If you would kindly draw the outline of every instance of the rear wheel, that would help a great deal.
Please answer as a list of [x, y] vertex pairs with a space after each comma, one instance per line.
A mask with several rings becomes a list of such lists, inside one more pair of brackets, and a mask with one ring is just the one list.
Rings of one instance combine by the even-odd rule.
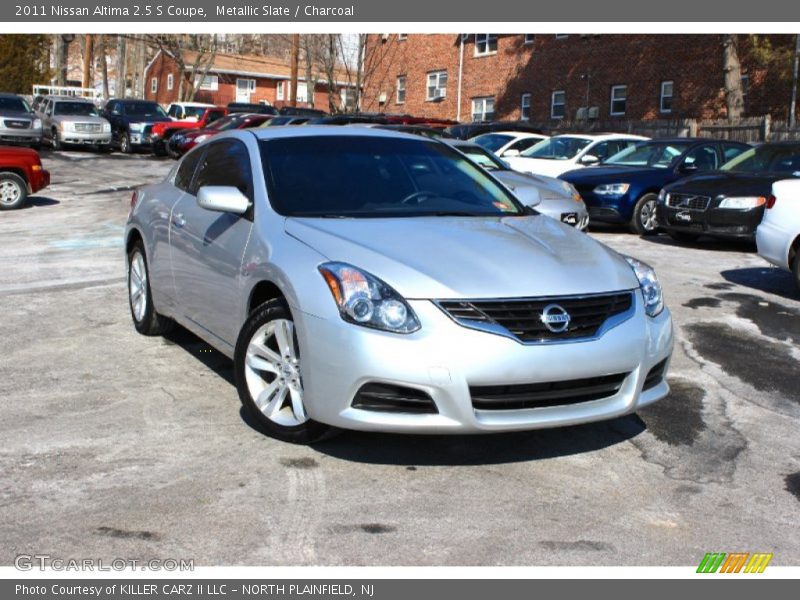
[[637, 202], [634, 208], [630, 226], [633, 232], [643, 236], [647, 236], [656, 234], [658, 230], [658, 225], [656, 216], [657, 194], [650, 193], [642, 196]]
[[798, 252], [794, 260], [792, 271], [794, 278], [795, 285], [798, 292], [800, 292], [800, 252]]
[[132, 317], [136, 330], [141, 334], [151, 336], [161, 335], [169, 331], [174, 325], [173, 321], [159, 314], [154, 307], [151, 291], [145, 252], [142, 241], [137, 241], [128, 256], [128, 280], [129, 302]]
[[28, 194], [27, 185], [24, 179], [15, 173], [3, 172], [0, 175], [0, 210], [8, 210], [20, 208], [25, 202]]
[[332, 428], [311, 419], [306, 411], [300, 361], [301, 356], [293, 319], [288, 307], [282, 300], [272, 300], [256, 308], [248, 318], [240, 333], [235, 352], [234, 361], [237, 389], [242, 403], [266, 434], [284, 441], [301, 444], [309, 444], [324, 438], [332, 432]]
[[125, 154], [130, 154], [132, 151], [132, 147], [129, 134], [127, 132], [123, 132], [120, 137], [120, 151]]

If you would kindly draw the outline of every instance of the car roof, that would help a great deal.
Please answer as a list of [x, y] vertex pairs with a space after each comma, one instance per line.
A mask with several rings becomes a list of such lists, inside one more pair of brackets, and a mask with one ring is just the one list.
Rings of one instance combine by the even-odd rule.
[[474, 137], [479, 137], [493, 135], [504, 135], [511, 136], [517, 138], [545, 138], [550, 137], [545, 134], [527, 131], [505, 130], [496, 130], [487, 132]]
[[[334, 125], [305, 125], [301, 127], [294, 128], [286, 127], [271, 127], [245, 130], [238, 132], [238, 135], [246, 135], [250, 133], [254, 135], [260, 140], [284, 138], [309, 137], [366, 137], [404, 139], [416, 141], [437, 141], [430, 138], [425, 138], [415, 134], [373, 127], [345, 127]], [[230, 132], [231, 135], [237, 135], [237, 132]]]
[[176, 105], [190, 107], [214, 107], [214, 104], [195, 102], [172, 102], [171, 105]]
[[595, 141], [595, 140], [616, 139], [628, 139], [645, 141], [651, 139], [644, 136], [624, 133], [603, 133], [599, 134], [583, 133], [562, 133], [551, 137], [554, 139], [565, 137], [570, 137]]
[[54, 101], [67, 101], [82, 102], [92, 104], [94, 104], [92, 100], [85, 98], [76, 96], [56, 95], [49, 95], [44, 97], [44, 99], [48, 99]]

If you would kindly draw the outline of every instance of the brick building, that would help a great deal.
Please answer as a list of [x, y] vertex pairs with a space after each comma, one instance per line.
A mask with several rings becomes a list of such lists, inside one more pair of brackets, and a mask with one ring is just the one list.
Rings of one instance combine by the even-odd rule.
[[[217, 54], [196, 92], [194, 101], [225, 105], [231, 102], [247, 102], [258, 103], [264, 101], [278, 107], [289, 104], [291, 99], [291, 70], [289, 62], [273, 57], [249, 55]], [[145, 70], [145, 98], [166, 105], [179, 99], [179, 63], [166, 51], [159, 51]], [[354, 86], [349, 81], [344, 69], [338, 70], [332, 93], [326, 79], [322, 76], [314, 82], [312, 91], [305, 79], [303, 66], [301, 64], [297, 94], [297, 106], [329, 109], [329, 97], [339, 108], [346, 102], [352, 102]], [[185, 50], [183, 58], [185, 65], [194, 65], [198, 55], [194, 52]], [[187, 72], [183, 74], [185, 86], [190, 84], [191, 73]]]
[[[621, 35], [557, 34], [375, 34], [368, 37], [365, 64], [365, 89], [361, 110], [463, 120], [526, 119], [536, 122], [583, 119], [604, 121], [725, 117], [723, 54], [720, 34]], [[741, 34], [739, 48], [745, 96], [745, 116], [770, 114], [775, 118], [787, 118], [792, 82], [784, 68], [768, 67], [763, 53], [754, 52], [752, 38]], [[771, 49], [793, 48], [794, 36], [768, 36]]]

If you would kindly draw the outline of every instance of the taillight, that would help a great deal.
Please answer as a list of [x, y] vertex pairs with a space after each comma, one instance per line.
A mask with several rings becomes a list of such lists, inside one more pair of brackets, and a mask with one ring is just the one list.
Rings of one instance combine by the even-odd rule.
[[776, 198], [774, 194], [770, 194], [767, 199], [766, 204], [766, 209], [772, 209], [774, 206], [776, 202]]

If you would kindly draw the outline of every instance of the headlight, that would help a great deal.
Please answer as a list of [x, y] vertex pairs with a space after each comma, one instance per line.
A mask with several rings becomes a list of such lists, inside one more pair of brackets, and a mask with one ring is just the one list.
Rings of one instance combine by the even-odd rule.
[[60, 124], [61, 131], [70, 132], [74, 131], [74, 123], [73, 123], [69, 121], [62, 121]]
[[104, 122], [102, 126], [102, 130], [104, 133], [108, 133], [111, 132], [111, 127], [110, 123], [106, 122]]
[[658, 198], [658, 202], [663, 204], [667, 201], [669, 194], [667, 194], [663, 188], [659, 191]]
[[195, 139], [195, 143], [197, 144], [201, 143], [210, 137], [210, 136], [206, 134], [196, 137]]
[[661, 313], [664, 307], [662, 288], [652, 267], [634, 258], [623, 255], [633, 270], [639, 282], [644, 298], [646, 315], [654, 317]]
[[41, 129], [42, 127], [42, 120], [37, 118], [33, 120], [32, 128], [35, 129]]
[[143, 131], [145, 124], [140, 122], [134, 122], [129, 125], [130, 130], [134, 132], [139, 132]]
[[628, 183], [614, 183], [612, 184], [605, 184], [595, 187], [593, 191], [597, 195], [620, 196], [626, 194], [630, 186]]
[[395, 333], [412, 333], [420, 328], [419, 321], [411, 308], [399, 294], [384, 282], [368, 273], [348, 264], [336, 262], [328, 262], [319, 266], [319, 270], [326, 282], [331, 292], [343, 319], [351, 323]]
[[751, 209], [766, 204], [766, 197], [761, 197], [749, 196], [747, 197], [736, 197], [726, 198], [721, 201], [718, 208], [729, 209]]

